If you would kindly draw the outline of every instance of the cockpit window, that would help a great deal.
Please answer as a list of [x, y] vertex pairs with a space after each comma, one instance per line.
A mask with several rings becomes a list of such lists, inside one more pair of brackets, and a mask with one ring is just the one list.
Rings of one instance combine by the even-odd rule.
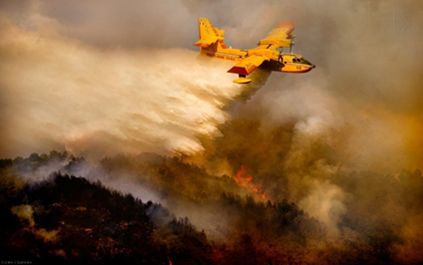
[[311, 65], [311, 63], [305, 59], [304, 58], [300, 58], [298, 61], [301, 63], [309, 65]]

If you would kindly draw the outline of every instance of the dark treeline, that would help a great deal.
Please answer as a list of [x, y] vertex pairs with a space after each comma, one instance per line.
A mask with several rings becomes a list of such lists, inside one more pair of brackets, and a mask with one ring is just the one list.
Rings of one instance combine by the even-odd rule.
[[[392, 246], [401, 242], [394, 232], [384, 227], [373, 229], [369, 236], [357, 235], [346, 240], [330, 242], [325, 239], [325, 230], [321, 224], [308, 216], [295, 204], [287, 201], [273, 202], [257, 202], [251, 197], [241, 197], [237, 194], [226, 190], [213, 200], [218, 202], [225, 213], [233, 215], [231, 229], [225, 239], [213, 240], [202, 231], [193, 226], [188, 218], [176, 218], [169, 210], [157, 203], [144, 202], [130, 195], [106, 188], [99, 181], [95, 182], [63, 173], [55, 173], [41, 181], [31, 182], [24, 181], [20, 174], [29, 174], [53, 161], [63, 162], [63, 168], [71, 168], [84, 163], [84, 159], [65, 153], [52, 152], [47, 155], [34, 154], [26, 158], [6, 159], [0, 161], [0, 260], [26, 260], [35, 263], [80, 264], [222, 264], [396, 264], [400, 262], [392, 254]], [[161, 168], [166, 176], [161, 179], [172, 178], [175, 173], [174, 168], [187, 172], [200, 170], [173, 159], [161, 161], [154, 157], [149, 161], [145, 159], [143, 168]], [[344, 220], [352, 227], [363, 224], [364, 220]], [[412, 173], [404, 173], [402, 177], [412, 177]], [[162, 164], [171, 165], [164, 168]], [[159, 162], [160, 166], [152, 165]]]
[[[24, 185], [18, 188], [14, 185], [7, 185], [3, 180], [1, 188], [1, 254], [2, 260], [28, 260], [37, 262], [102, 263], [113, 263], [122, 262], [130, 264], [167, 264], [169, 258], [174, 260], [176, 264], [210, 264], [209, 250], [210, 246], [204, 233], [196, 231], [186, 218], [177, 220], [159, 205], [150, 202], [144, 203], [130, 195], [124, 195], [116, 191], [110, 191], [98, 183], [90, 183], [86, 179], [63, 175], [57, 175], [50, 179], [37, 184], [29, 185]], [[154, 222], [154, 218], [160, 218], [167, 222]], [[20, 209], [21, 213], [16, 213], [16, 208]]]

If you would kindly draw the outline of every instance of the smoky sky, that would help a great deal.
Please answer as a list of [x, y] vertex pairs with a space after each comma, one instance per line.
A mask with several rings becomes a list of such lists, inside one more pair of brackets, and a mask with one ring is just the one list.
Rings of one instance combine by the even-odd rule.
[[421, 23], [422, 5], [417, 1], [321, 1], [317, 2], [309, 1], [269, 1], [264, 4], [259, 1], [213, 1], [213, 3], [201, 1], [160, 1], [155, 4], [146, 2], [126, 1], [117, 3], [113, 1], [103, 1], [101, 5], [92, 2], [75, 6], [63, 1], [49, 1], [39, 4], [40, 13], [57, 20], [63, 27], [61, 33], [98, 45], [125, 47], [177, 47], [193, 49], [192, 44], [197, 35], [196, 17], [207, 16], [217, 25], [225, 29], [227, 42], [235, 47], [250, 48], [276, 24], [284, 20], [294, 21], [296, 26], [296, 50], [317, 64], [330, 83], [330, 89], [359, 101], [370, 98], [397, 110], [412, 110], [417, 108], [423, 96], [411, 88], [419, 75], [417, 58], [422, 56], [420, 27]]
[[[19, 27], [35, 34], [51, 31], [57, 36], [89, 46], [94, 51], [107, 49], [127, 51], [141, 49], [159, 49], [178, 48], [196, 51], [192, 44], [197, 39], [197, 26], [196, 19], [201, 16], [209, 17], [215, 25], [224, 29], [226, 42], [235, 47], [250, 48], [275, 25], [284, 20], [292, 20], [295, 24], [295, 50], [318, 66], [314, 71], [306, 75], [272, 75], [268, 83], [254, 100], [273, 116], [284, 115], [279, 109], [278, 102], [268, 102], [295, 87], [315, 86], [330, 95], [347, 108], [347, 114], [364, 108], [373, 107], [391, 113], [415, 118], [417, 123], [421, 123], [423, 94], [420, 89], [421, 77], [422, 36], [420, 27], [423, 8], [419, 1], [293, 1], [215, 1], [211, 2], [190, 0], [182, 1], [162, 1], [152, 2], [127, 0], [123, 1], [92, 1], [75, 4], [67, 1], [2, 1], [1, 5], [2, 17]], [[300, 98], [298, 105], [304, 104]]]

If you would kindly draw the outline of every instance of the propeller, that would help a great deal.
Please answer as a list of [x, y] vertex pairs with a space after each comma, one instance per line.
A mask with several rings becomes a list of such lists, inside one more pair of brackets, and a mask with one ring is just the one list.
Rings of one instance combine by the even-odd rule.
[[292, 37], [292, 41], [291, 41], [289, 49], [289, 53], [293, 53], [293, 48], [295, 44], [295, 42], [294, 41], [296, 36], [294, 34]]

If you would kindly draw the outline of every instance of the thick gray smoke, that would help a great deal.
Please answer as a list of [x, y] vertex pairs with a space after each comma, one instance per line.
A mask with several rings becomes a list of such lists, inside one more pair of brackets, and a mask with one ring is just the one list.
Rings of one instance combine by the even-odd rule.
[[[197, 138], [199, 135], [214, 136], [219, 133], [217, 125], [226, 121], [228, 116], [223, 109], [229, 102], [250, 88], [232, 84], [233, 76], [226, 73], [231, 64], [226, 62], [207, 59], [198, 56], [194, 51], [179, 49], [167, 49], [139, 48], [128, 51], [120, 49], [104, 50], [93, 47], [76, 40], [59, 35], [54, 23], [42, 17], [32, 20], [39, 27], [43, 27], [38, 31], [28, 30], [14, 24], [9, 20], [3, 19], [1, 26], [2, 30], [2, 39], [0, 43], [2, 52], [1, 73], [2, 123], [6, 125], [2, 131], [2, 143], [1, 156], [8, 156], [52, 149], [66, 149], [74, 153], [99, 157], [121, 153], [139, 153], [149, 151], [164, 153], [181, 152], [187, 154], [198, 152], [203, 149]], [[44, 32], [44, 27], [48, 28], [49, 32]]]

